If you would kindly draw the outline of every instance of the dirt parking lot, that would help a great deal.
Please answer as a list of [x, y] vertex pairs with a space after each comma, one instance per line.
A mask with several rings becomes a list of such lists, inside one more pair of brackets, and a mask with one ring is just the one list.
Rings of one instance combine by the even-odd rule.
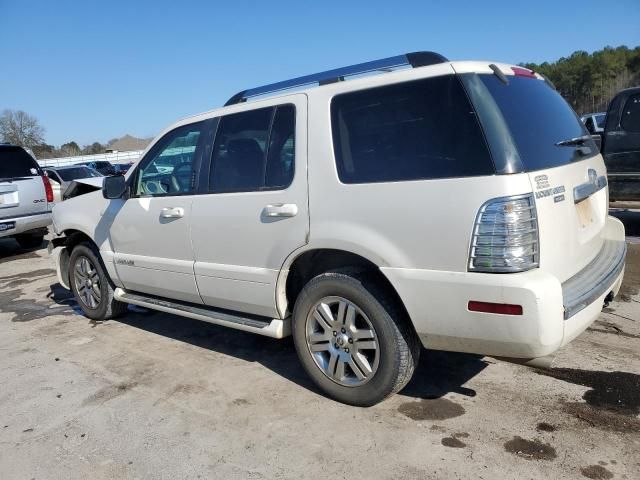
[[[374, 408], [362, 409], [338, 404], [320, 395], [303, 373], [290, 340], [278, 341], [162, 313], [136, 309], [118, 321], [95, 323], [81, 316], [69, 292], [59, 287], [47, 249], [19, 250], [12, 240], [0, 240], [0, 479], [141, 478], [423, 478], [546, 478], [639, 479], [640, 472], [640, 238], [629, 237], [626, 276], [621, 295], [582, 336], [560, 352], [551, 369], [542, 371], [479, 356], [425, 351], [413, 381], [399, 394]], [[640, 213], [620, 210], [630, 234], [637, 235]]]

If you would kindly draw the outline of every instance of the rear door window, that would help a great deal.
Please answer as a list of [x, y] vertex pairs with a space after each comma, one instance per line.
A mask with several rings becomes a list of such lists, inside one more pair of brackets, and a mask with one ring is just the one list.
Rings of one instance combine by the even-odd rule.
[[333, 99], [331, 108], [334, 151], [339, 179], [344, 183], [372, 183], [487, 175], [494, 174], [494, 166], [481, 129], [473, 109], [458, 79], [453, 74], [338, 95]]
[[295, 107], [291, 105], [283, 105], [276, 107], [270, 107], [227, 115], [221, 118], [215, 138], [212, 156], [212, 166], [210, 180], [210, 190], [217, 193], [283, 189], [289, 186], [293, 179], [295, 164]]
[[524, 170], [531, 171], [555, 167], [582, 160], [599, 152], [590, 137], [581, 144], [558, 146], [557, 143], [589, 135], [586, 128], [569, 105], [558, 92], [539, 79], [509, 75], [507, 85], [493, 74], [480, 74], [479, 77], [498, 107], [517, 148]]
[[0, 149], [0, 180], [5, 179], [9, 179], [23, 177], [31, 177], [41, 175], [41, 170], [36, 161], [23, 148], [11, 146], [7, 147], [3, 146]]

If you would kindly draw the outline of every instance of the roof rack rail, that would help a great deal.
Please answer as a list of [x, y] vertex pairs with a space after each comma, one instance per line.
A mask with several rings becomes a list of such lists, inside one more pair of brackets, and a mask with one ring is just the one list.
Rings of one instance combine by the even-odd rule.
[[404, 66], [410, 66], [414, 68], [447, 62], [447, 58], [437, 53], [428, 51], [419, 51], [353, 65], [299, 77], [238, 92], [225, 103], [226, 106], [245, 102], [248, 98], [316, 83], [320, 86], [341, 81], [346, 77], [378, 71], [383, 71]]

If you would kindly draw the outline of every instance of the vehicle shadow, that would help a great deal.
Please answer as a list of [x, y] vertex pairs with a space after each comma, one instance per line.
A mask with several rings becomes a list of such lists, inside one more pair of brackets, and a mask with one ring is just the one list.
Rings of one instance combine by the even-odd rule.
[[633, 210], [625, 208], [612, 208], [609, 210], [609, 214], [617, 218], [624, 224], [625, 228], [625, 232], [627, 236], [640, 236], [640, 210]]
[[42, 244], [34, 248], [26, 249], [22, 248], [13, 238], [4, 238], [0, 240], [0, 264], [13, 260], [36, 258], [39, 256], [34, 252], [46, 248], [47, 242], [45, 239]]
[[[299, 362], [291, 337], [280, 340], [228, 328], [193, 319], [187, 318], [130, 305], [127, 314], [115, 320], [110, 320], [198, 347], [238, 358], [248, 362], [257, 362], [275, 373], [300, 386], [321, 395], [320, 391], [307, 376]], [[419, 364], [410, 383], [399, 393], [403, 396], [424, 399], [440, 398], [451, 392], [469, 396], [475, 396], [475, 391], [463, 386], [468, 381], [483, 370], [488, 364], [482, 356], [429, 350], [422, 349]], [[82, 314], [71, 293], [56, 283], [50, 286], [51, 291], [48, 297], [55, 303], [73, 308], [75, 314]], [[102, 322], [87, 320], [94, 327], [99, 326]]]

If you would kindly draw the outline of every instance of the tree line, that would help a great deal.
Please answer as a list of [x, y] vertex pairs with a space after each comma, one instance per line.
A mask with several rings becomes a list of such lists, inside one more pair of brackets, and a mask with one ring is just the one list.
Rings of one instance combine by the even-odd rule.
[[[640, 85], [640, 46], [632, 49], [625, 46], [609, 47], [590, 53], [578, 50], [568, 57], [563, 57], [554, 62], [534, 63], [525, 63], [521, 65], [545, 75], [553, 82], [557, 89], [579, 114], [591, 112], [606, 111], [609, 102], [619, 90], [632, 86]], [[31, 149], [38, 158], [51, 158], [89, 154], [102, 153], [118, 139], [113, 139], [105, 144], [97, 142], [82, 147], [74, 141], [65, 142], [58, 148], [45, 142], [44, 135], [45, 131], [36, 117], [22, 111], [4, 110], [0, 117], [0, 141], [20, 145]]]
[[585, 51], [577, 51], [568, 57], [564, 57], [554, 62], [545, 62], [540, 64], [526, 63], [522, 65], [545, 75], [553, 82], [559, 92], [572, 106], [580, 114], [595, 112], [606, 111], [610, 101], [617, 92], [625, 88], [640, 85], [640, 46], [632, 49], [625, 46], [621, 46], [616, 48], [608, 47], [590, 54]]

